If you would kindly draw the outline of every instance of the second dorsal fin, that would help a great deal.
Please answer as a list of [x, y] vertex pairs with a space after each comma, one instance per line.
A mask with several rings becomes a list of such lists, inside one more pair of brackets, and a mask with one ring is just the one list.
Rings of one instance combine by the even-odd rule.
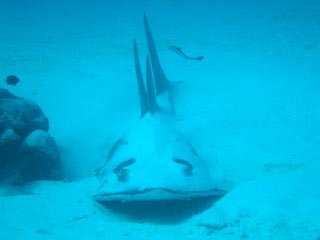
[[150, 63], [149, 56], [147, 56], [146, 61], [146, 88], [143, 79], [139, 57], [136, 41], [134, 40], [133, 44], [135, 68], [137, 81], [139, 95], [140, 101], [141, 117], [142, 117], [148, 112], [152, 114], [153, 113], [157, 111], [159, 107], [156, 98], [156, 94], [155, 94], [153, 78]]
[[140, 101], [140, 105], [141, 117], [143, 117], [149, 110], [148, 97], [143, 80], [143, 76], [142, 73], [141, 68], [138, 51], [137, 46], [135, 38], [133, 42], [134, 59], [136, 75], [137, 82], [139, 95]]

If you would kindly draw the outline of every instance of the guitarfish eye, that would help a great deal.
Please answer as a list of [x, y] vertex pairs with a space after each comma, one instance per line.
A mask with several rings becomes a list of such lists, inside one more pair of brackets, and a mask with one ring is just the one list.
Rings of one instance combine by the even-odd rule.
[[119, 182], [125, 182], [127, 181], [129, 177], [129, 173], [130, 171], [127, 167], [135, 163], [136, 160], [134, 158], [130, 158], [130, 159], [119, 164], [117, 166], [113, 171], [117, 176]]
[[179, 158], [177, 158], [173, 157], [173, 161], [177, 163], [185, 166], [184, 173], [188, 176], [192, 176], [192, 172], [194, 167], [193, 166], [193, 165], [189, 163], [189, 162], [183, 159]]

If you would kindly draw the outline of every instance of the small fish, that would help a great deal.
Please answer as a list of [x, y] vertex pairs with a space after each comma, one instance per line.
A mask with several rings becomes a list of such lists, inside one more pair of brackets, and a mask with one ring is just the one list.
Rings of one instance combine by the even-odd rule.
[[20, 80], [19, 78], [14, 75], [10, 75], [6, 77], [6, 82], [9, 86], [10, 85], [16, 86], [16, 85]]
[[172, 51], [185, 58], [191, 60], [203, 60], [204, 57], [203, 56], [195, 57], [190, 57], [185, 54], [182, 50], [183, 49], [175, 46], [168, 46], [168, 48]]

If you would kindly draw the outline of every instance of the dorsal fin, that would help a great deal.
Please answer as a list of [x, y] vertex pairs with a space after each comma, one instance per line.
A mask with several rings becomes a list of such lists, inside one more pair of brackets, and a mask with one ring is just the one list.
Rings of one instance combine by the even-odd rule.
[[163, 93], [169, 89], [169, 82], [166, 76], [163, 71], [162, 67], [161, 67], [158, 55], [155, 46], [154, 42], [149, 25], [146, 15], [145, 13], [144, 16], [144, 21], [146, 36], [150, 55], [150, 59], [152, 67], [154, 79], [156, 93], [157, 97], [158, 95]]
[[146, 86], [148, 98], [149, 108], [150, 113], [152, 113], [156, 112], [159, 108], [156, 98], [154, 86], [153, 79], [150, 62], [149, 57], [149, 55], [147, 55], [146, 60]]
[[149, 110], [148, 97], [143, 80], [143, 78], [140, 63], [136, 41], [135, 38], [133, 44], [134, 54], [134, 58], [136, 74], [138, 89], [139, 93], [140, 103], [141, 117], [143, 117]]

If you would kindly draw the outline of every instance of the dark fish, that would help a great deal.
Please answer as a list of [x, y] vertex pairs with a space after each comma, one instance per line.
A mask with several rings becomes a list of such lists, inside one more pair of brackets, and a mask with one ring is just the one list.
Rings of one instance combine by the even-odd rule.
[[203, 56], [195, 57], [190, 57], [185, 54], [182, 50], [183, 49], [175, 46], [168, 46], [168, 48], [172, 51], [185, 58], [191, 60], [203, 60], [204, 57]]
[[19, 78], [14, 75], [10, 75], [6, 77], [6, 82], [9, 86], [10, 85], [16, 86], [16, 85], [20, 80]]

